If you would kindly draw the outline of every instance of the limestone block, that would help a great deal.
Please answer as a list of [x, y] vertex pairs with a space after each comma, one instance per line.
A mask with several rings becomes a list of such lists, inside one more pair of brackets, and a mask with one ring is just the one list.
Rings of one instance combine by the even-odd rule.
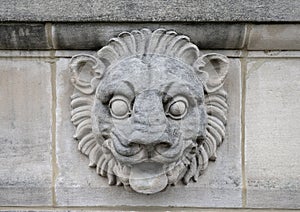
[[69, 22], [83, 21], [126, 22], [149, 22], [160, 21], [169, 22], [176, 21], [187, 22], [222, 21], [220, 22], [253, 21], [287, 21], [299, 21], [300, 6], [298, 0], [286, 0], [260, 1], [244, 0], [240, 1], [230, 0], [203, 0], [200, 2], [197, 0], [191, 0], [187, 1], [183, 0], [172, 1], [168, 0], [164, 1], [154, 0], [156, 1], [139, 0], [135, 1], [131, 0], [115, 0], [107, 1], [101, 0], [97, 1], [89, 0], [68, 0], [64, 1], [56, 0], [51, 0], [47, 1], [41, 0], [36, 0], [29, 3], [27, 0], [12, 0], [3, 2], [0, 8], [0, 21], [18, 21]]
[[250, 50], [299, 50], [300, 46], [300, 24], [269, 24], [267, 25], [252, 25], [249, 37], [249, 41], [248, 48]]
[[299, 70], [300, 64], [300, 59], [253, 59], [248, 61], [247, 70], [246, 111], [246, 132], [245, 136], [246, 140], [246, 162], [247, 192], [247, 207], [280, 208], [300, 208], [300, 203], [300, 145], [299, 141], [300, 137], [300, 127], [299, 123], [300, 115], [300, 74]]
[[26, 50], [29, 49], [33, 50], [38, 49], [49, 49], [46, 36], [45, 24], [35, 23], [4, 23], [0, 24], [0, 49], [22, 49]]
[[53, 25], [53, 36], [54, 48], [59, 49], [93, 49], [97, 50], [108, 43], [109, 39], [116, 36], [123, 31], [129, 31], [135, 29], [141, 29], [146, 27], [152, 30], [159, 28], [164, 28], [168, 30], [174, 30], [179, 34], [186, 34], [190, 37], [192, 42], [198, 45], [202, 49], [239, 49], [243, 47], [243, 44], [245, 28], [245, 24], [217, 24], [201, 23], [194, 24], [174, 23], [170, 24], [166, 23], [138, 24], [134, 23], [129, 24], [109, 23], [75, 23], [71, 24], [58, 23]]
[[228, 118], [227, 137], [218, 151], [218, 157], [216, 162], [211, 162], [207, 170], [199, 179], [197, 183], [191, 183], [186, 186], [181, 184], [168, 188], [166, 191], [151, 195], [144, 195], [126, 191], [121, 187], [113, 186], [109, 186], [106, 178], [100, 177], [93, 169], [88, 167], [89, 160], [77, 150], [77, 142], [73, 138], [75, 130], [70, 120], [70, 96], [73, 91], [73, 87], [70, 82], [70, 74], [67, 68], [69, 60], [61, 58], [57, 63], [57, 135], [56, 139], [57, 143], [57, 151], [58, 173], [55, 189], [56, 191], [56, 201], [59, 206], [167, 206], [173, 206], [182, 207], [186, 206], [209, 207], [241, 207], [241, 183], [240, 132], [240, 62], [236, 59], [231, 59], [229, 75], [226, 84], [226, 88], [229, 94], [228, 98], [228, 102], [230, 106]]
[[25, 205], [29, 206], [38, 205], [50, 205], [52, 202], [51, 195], [51, 178], [52, 174], [51, 157], [51, 97], [50, 64], [38, 60], [6, 59], [0, 59], [0, 88], [0, 141], [1, 145], [0, 152], [0, 206]]

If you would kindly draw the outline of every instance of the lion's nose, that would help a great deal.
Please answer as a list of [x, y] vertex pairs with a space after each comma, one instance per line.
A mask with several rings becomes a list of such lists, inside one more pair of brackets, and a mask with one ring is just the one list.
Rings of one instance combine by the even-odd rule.
[[163, 138], [166, 130], [167, 123], [165, 114], [162, 102], [162, 98], [156, 90], [147, 90], [136, 96], [136, 98], [133, 106], [132, 121], [133, 131], [131, 135], [131, 139], [129, 140], [129, 144], [134, 145], [132, 144], [137, 144], [145, 146], [154, 146], [158, 145], [162, 143], [169, 143], [163, 140], [167, 140]]
[[166, 124], [166, 118], [162, 102], [162, 98], [156, 90], [147, 90], [136, 96], [136, 98], [133, 107], [133, 124], [141, 126], [141, 130], [152, 130], [156, 128], [158, 126], [162, 126]]

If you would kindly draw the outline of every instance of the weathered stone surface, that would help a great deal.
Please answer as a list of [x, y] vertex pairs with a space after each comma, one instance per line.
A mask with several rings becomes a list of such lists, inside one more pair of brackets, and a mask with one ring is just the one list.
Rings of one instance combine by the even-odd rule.
[[51, 51], [35, 50], [21, 50], [23, 51], [17, 50], [0, 50], [0, 57], [3, 58], [15, 58], [13, 59], [24, 58], [30, 59], [35, 58], [32, 60], [35, 60], [37, 58], [50, 58], [51, 56]]
[[50, 205], [52, 202], [51, 195], [51, 178], [52, 174], [51, 161], [51, 99], [50, 64], [38, 60], [6, 59], [0, 59], [0, 86], [1, 84], [0, 97], [1, 101], [0, 108], [0, 141], [1, 145], [0, 154], [0, 206], [15, 205]]
[[250, 30], [248, 49], [251, 50], [299, 50], [300, 46], [300, 24], [271, 24], [267, 25], [265, 24], [263, 25], [251, 25], [251, 32]]
[[192, 42], [196, 44], [202, 49], [239, 49], [243, 47], [243, 43], [245, 31], [245, 26], [244, 24], [206, 23], [180, 24], [176, 23], [149, 23], [145, 24], [129, 23], [58, 23], [53, 25], [53, 41], [55, 49], [93, 49], [97, 50], [108, 43], [111, 38], [116, 36], [123, 31], [130, 31], [136, 29], [141, 29], [146, 27], [152, 30], [159, 28], [164, 28], [168, 30], [174, 30], [179, 34], [186, 34], [190, 37]]
[[240, 64], [238, 60], [231, 60], [230, 72], [227, 81], [226, 88], [229, 94], [229, 104], [230, 106], [227, 139], [218, 150], [218, 158], [216, 162], [212, 162], [198, 183], [191, 183], [187, 186], [179, 185], [169, 188], [163, 192], [147, 196], [126, 191], [120, 187], [112, 187], [108, 185], [106, 179], [98, 176], [93, 169], [87, 167], [88, 163], [88, 159], [77, 151], [77, 142], [73, 140], [72, 136], [75, 130], [70, 121], [70, 99], [68, 98], [72, 93], [73, 89], [69, 80], [70, 76], [67, 66], [69, 59], [61, 59], [57, 64], [58, 75], [57, 76], [58, 93], [57, 128], [57, 156], [59, 168], [59, 174], [56, 181], [56, 200], [58, 205], [88, 206], [94, 206], [98, 205], [105, 206], [113, 205], [144, 206], [187, 206], [210, 207], [208, 206], [230, 207], [241, 206], [240, 135]]
[[247, 207], [280, 208], [300, 208], [300, 154], [300, 146], [299, 142], [300, 136], [300, 127], [299, 123], [300, 115], [300, 83], [300, 74], [299, 70], [300, 64], [300, 59], [254, 59], [248, 61], [247, 70], [246, 111], [246, 160], [247, 194]]
[[49, 49], [46, 36], [45, 24], [33, 23], [1, 23], [0, 26], [0, 49], [20, 49], [18, 50], [25, 49], [23, 50], [29, 49], [33, 50], [38, 49]]
[[152, 1], [140, 0], [136, 1], [130, 0], [97, 1], [89, 0], [62, 1], [58, 0], [51, 0], [47, 1], [39, 0], [29, 2], [25, 0], [6, 0], [2, 2], [0, 10], [0, 21], [63, 21], [67, 22], [72, 21], [130, 21], [166, 21], [164, 22], [179, 21], [183, 22], [190, 21], [246, 21], [300, 21], [300, 4], [298, 0], [272, 0], [274, 1], [246, 0], [239, 1], [231, 0], [204, 0], [200, 2], [196, 0], [184, 1], [185, 0], [175, 1]]
[[299, 58], [300, 56], [300, 51], [286, 51], [275, 50], [271, 51], [249, 51], [247, 57], [250, 58]]
[[[180, 34], [188, 34], [192, 42], [196, 44], [202, 49], [240, 49], [244, 48], [245, 38], [248, 36], [245, 31], [245, 24], [239, 23], [148, 23], [88, 23], [82, 22], [80, 23], [58, 23], [48, 24], [47, 27], [43, 24], [35, 23], [4, 23], [0, 24], [0, 49], [15, 50], [45, 50], [50, 49], [65, 50], [97, 50], [106, 45], [110, 38], [119, 34], [120, 32], [135, 29], [141, 29], [146, 27], [152, 30], [159, 28], [163, 28], [176, 31]], [[261, 24], [259, 25], [248, 25], [250, 36], [248, 46], [249, 50], [300, 50], [299, 35], [300, 35], [299, 24]]]
[[[182, 208], [160, 207], [127, 207], [121, 206], [119, 207], [113, 207], [97, 208], [96, 211], [102, 212], [121, 211], [166, 211], [179, 212], [184, 211], [193, 212], [196, 210], [201, 210], [201, 212], [247, 212], [251, 211], [260, 212], [264, 212], [267, 210], [265, 209], [254, 209], [236, 208], [232, 209], [226, 208], [200, 208], [202, 209], [196, 208]], [[32, 209], [24, 208], [25, 209], [19, 208], [18, 210], [10, 208], [6, 208], [5, 210], [0, 210], [0, 212], [9, 212], [7, 211], [16, 212], [54, 212], [52, 211], [59, 212], [83, 212], [81, 211], [90, 212], [94, 212], [96, 210], [95, 209], [84, 208], [80, 207], [79, 208], [75, 208], [71, 207], [73, 208], [68, 210], [61, 208], [51, 209], [40, 209], [30, 208]], [[289, 212], [292, 210], [285, 209], [287, 210], [282, 209], [280, 210], [272, 210], [270, 211], [281, 212]]]

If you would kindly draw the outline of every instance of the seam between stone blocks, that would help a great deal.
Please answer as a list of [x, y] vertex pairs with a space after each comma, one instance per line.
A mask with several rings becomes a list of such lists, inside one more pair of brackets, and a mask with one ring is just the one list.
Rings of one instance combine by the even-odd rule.
[[48, 45], [50, 49], [54, 49], [53, 34], [52, 23], [46, 23], [45, 26], [46, 38]]
[[55, 184], [58, 173], [58, 167], [56, 157], [56, 114], [57, 104], [56, 83], [56, 65], [55, 50], [52, 49], [54, 48], [53, 41], [53, 34], [52, 23], [46, 23], [45, 25], [45, 29], [47, 38], [47, 42], [50, 49], [50, 61], [51, 75], [52, 107], [51, 113], [52, 115], [52, 127], [51, 125], [52, 140], [51, 151], [52, 159], [51, 164], [52, 162], [52, 182], [51, 186], [52, 200], [52, 206], [55, 207], [56, 205], [56, 201]]
[[51, 187], [52, 197], [52, 206], [56, 206], [56, 201], [55, 184], [58, 172], [58, 167], [56, 157], [56, 113], [57, 103], [56, 84], [56, 68], [55, 51], [52, 51], [50, 52], [52, 61], [50, 62], [51, 72], [51, 78], [52, 98], [52, 112], [51, 110], [52, 116], [52, 127], [51, 125], [52, 131], [52, 157], [52, 183]]
[[247, 67], [246, 60], [245, 58], [241, 58], [241, 66], [242, 74], [241, 72], [242, 90], [242, 96], [241, 115], [241, 127], [242, 125], [241, 133], [242, 137], [241, 135], [242, 142], [241, 140], [241, 149], [242, 175], [242, 207], [245, 208], [247, 204], [247, 186], [246, 179], [245, 160], [245, 111], [246, 91], [246, 69]]
[[246, 156], [245, 147], [246, 143], [245, 130], [245, 118], [246, 94], [247, 64], [248, 50], [248, 46], [250, 37], [250, 33], [252, 28], [252, 24], [246, 24], [244, 43], [244, 47], [242, 51], [241, 64], [241, 83], [242, 87], [241, 112], [241, 140], [242, 138], [241, 144], [241, 148], [242, 176], [242, 207], [245, 208], [247, 207], [247, 188], [246, 167]]

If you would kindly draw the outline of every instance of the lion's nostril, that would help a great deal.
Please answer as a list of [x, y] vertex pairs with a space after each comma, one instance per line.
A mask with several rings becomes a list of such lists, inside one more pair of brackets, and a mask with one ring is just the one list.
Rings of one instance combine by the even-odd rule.
[[110, 138], [110, 135], [105, 133], [103, 133], [102, 136], [104, 140], [106, 140]]
[[155, 150], [160, 151], [158, 152], [163, 152], [169, 150], [170, 149], [172, 145], [170, 143], [166, 142], [161, 142], [155, 146]]
[[137, 140], [129, 140], [128, 145], [130, 147], [136, 146], [140, 146], [142, 143], [141, 141]]
[[171, 144], [167, 142], [162, 142], [156, 146], [159, 146], [167, 148], [171, 147]]
[[136, 143], [130, 143], [129, 142], [128, 147], [133, 148], [139, 148], [140, 146], [140, 144]]

